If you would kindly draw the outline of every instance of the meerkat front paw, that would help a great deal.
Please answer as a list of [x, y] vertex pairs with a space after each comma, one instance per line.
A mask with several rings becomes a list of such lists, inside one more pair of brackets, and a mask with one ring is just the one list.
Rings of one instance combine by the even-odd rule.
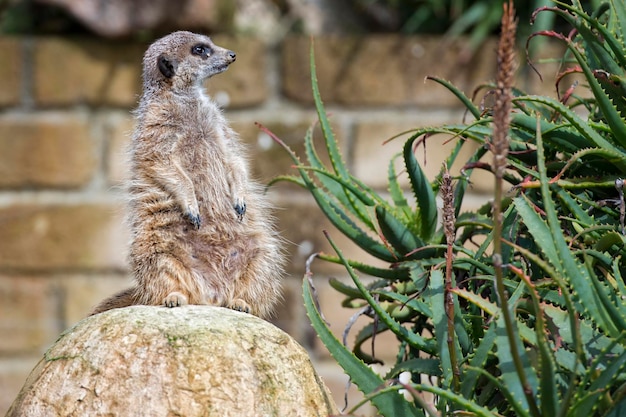
[[197, 230], [200, 228], [201, 224], [199, 209], [197, 205], [197, 204], [193, 205], [189, 205], [186, 210], [184, 214], [185, 217], [193, 227]]
[[170, 308], [187, 305], [188, 301], [186, 296], [179, 292], [173, 292], [169, 294], [168, 294], [164, 300], [164, 302], [165, 306]]
[[231, 301], [227, 304], [226, 305], [227, 308], [246, 313], [250, 313], [251, 309], [251, 308], [248, 303], [247, 303], [243, 300], [239, 298], [236, 299]]
[[237, 218], [241, 221], [243, 218], [246, 212], [246, 204], [243, 199], [236, 199], [234, 204], [234, 208], [237, 214]]

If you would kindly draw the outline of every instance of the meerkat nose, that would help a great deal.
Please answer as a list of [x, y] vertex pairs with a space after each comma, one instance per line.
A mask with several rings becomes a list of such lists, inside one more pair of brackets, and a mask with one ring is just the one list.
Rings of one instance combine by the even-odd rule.
[[236, 53], [232, 51], [228, 51], [227, 54], [232, 61], [235, 61], [236, 57]]

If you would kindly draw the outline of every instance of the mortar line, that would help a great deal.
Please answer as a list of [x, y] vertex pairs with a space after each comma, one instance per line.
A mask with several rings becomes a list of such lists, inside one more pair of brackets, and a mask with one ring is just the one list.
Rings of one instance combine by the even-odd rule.
[[34, 67], [35, 39], [30, 35], [25, 35], [22, 40], [21, 60], [22, 62], [22, 73], [20, 91], [20, 108], [27, 111], [33, 111], [35, 106], [34, 93]]

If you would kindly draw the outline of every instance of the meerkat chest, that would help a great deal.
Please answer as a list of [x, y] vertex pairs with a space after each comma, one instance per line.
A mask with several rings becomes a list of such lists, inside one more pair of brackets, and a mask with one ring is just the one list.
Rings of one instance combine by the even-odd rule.
[[221, 113], [205, 109], [204, 111], [200, 111], [195, 123], [189, 124], [185, 127], [186, 132], [181, 136], [179, 147], [186, 157], [184, 162], [186, 170], [192, 173], [191, 175], [198, 184], [211, 185], [218, 187], [222, 187], [227, 178], [234, 155], [230, 151], [229, 146], [228, 127], [224, 118]]

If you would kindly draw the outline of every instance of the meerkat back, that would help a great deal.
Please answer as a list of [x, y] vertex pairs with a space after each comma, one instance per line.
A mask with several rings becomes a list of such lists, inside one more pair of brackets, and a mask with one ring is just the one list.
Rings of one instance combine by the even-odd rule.
[[280, 297], [283, 259], [280, 239], [276, 233], [269, 203], [261, 187], [249, 178], [245, 149], [216, 104], [206, 94], [202, 86], [203, 81], [226, 70], [236, 59], [235, 53], [214, 44], [209, 37], [188, 32], [175, 32], [154, 42], [145, 53], [143, 63], [143, 93], [136, 112], [136, 126], [131, 145], [131, 179], [129, 185], [128, 223], [131, 231], [130, 260], [135, 286], [102, 302], [92, 314], [118, 307], [135, 304], [158, 305], [174, 307], [190, 303], [222, 306], [251, 313], [265, 318], [269, 316]]

